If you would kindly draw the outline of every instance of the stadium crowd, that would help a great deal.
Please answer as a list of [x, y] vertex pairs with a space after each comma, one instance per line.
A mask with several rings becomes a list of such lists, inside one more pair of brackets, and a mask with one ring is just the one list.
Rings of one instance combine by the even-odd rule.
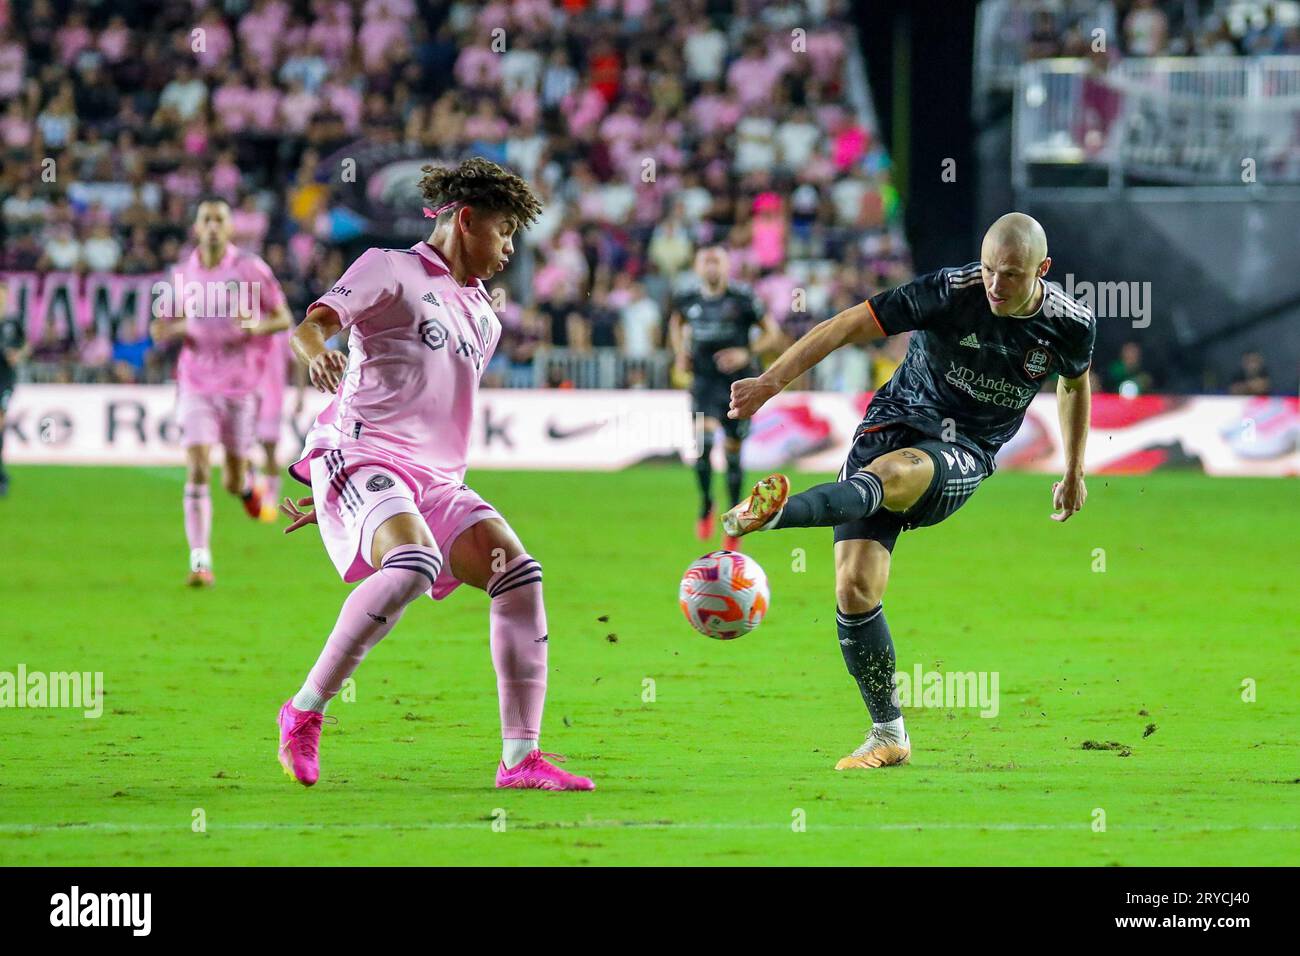
[[[772, 2], [758, 0], [531, 0], [441, 3], [430, 0], [31, 0], [0, 0], [0, 225], [5, 273], [156, 275], [181, 261], [196, 200], [214, 194], [231, 202], [236, 242], [263, 255], [283, 285], [296, 320], [366, 244], [406, 245], [419, 236], [391, 233], [342, 185], [339, 157], [375, 144], [442, 162], [484, 154], [534, 181], [546, 204], [542, 220], [523, 237], [528, 251], [506, 275], [503, 341], [484, 379], [488, 385], [584, 385], [582, 356], [616, 350], [615, 386], [667, 386], [666, 327], [674, 291], [691, 281], [692, 256], [704, 243], [728, 246], [736, 279], [751, 284], [790, 339], [850, 304], [913, 275], [888, 157], [865, 112], [849, 105], [847, 0]], [[46, 381], [166, 381], [175, 352], [153, 348], [144, 325], [110, 319], [88, 328], [52, 321], [32, 335], [29, 376]], [[1186, 34], [1180, 3], [1137, 0], [1099, 8], [1124, 25], [1125, 51], [1173, 50]], [[1010, 0], [1026, 25], [1029, 56], [1067, 54], [1082, 34], [1074, 3]], [[905, 342], [835, 356], [807, 385], [852, 390], [883, 383], [901, 359]], [[1242, 35], [1242, 50], [1256, 50], [1268, 36], [1285, 46], [1294, 31], [1274, 26]], [[1119, 356], [1099, 356], [1099, 369]]]
[[[4, 129], [3, 269], [154, 274], [179, 260], [195, 200], [215, 193], [232, 203], [236, 242], [263, 254], [285, 286], [295, 317], [364, 244], [409, 243], [415, 236], [381, 236], [339, 189], [340, 168], [327, 160], [358, 141], [421, 147], [436, 161], [479, 154], [511, 166], [535, 183], [545, 200], [544, 218], [524, 237], [533, 255], [523, 288], [518, 275], [501, 315], [508, 330], [488, 375], [491, 384], [531, 384], [537, 350], [617, 347], [627, 358], [647, 357], [662, 347], [673, 288], [688, 280], [694, 251], [707, 242], [729, 246], [736, 279], [751, 283], [792, 337], [839, 308], [912, 274], [888, 161], [874, 130], [845, 103], [845, 0], [798, 3], [636, 0], [548, 0], [444, 4], [410, 0], [216, 0], [165, 4], [132, 0], [99, 4], [0, 0], [0, 123]], [[48, 327], [34, 344], [34, 360], [78, 380], [159, 380], [170, 362], [121, 326], [87, 331]], [[645, 384], [645, 370], [632, 363], [623, 384]], [[47, 158], [56, 175], [39, 175]], [[547, 381], [566, 384], [561, 370]]]
[[[1004, 37], [1020, 47], [1022, 60], [1102, 55], [1110, 60], [1117, 57], [1278, 55], [1300, 55], [1300, 4], [1293, 0], [1242, 0], [1188, 3], [1181, 0], [1003, 0], [1007, 5], [1002, 22]], [[1094, 31], [1100, 29], [1105, 37], [1118, 37], [1118, 44], [1107, 43], [1105, 50], [1094, 49]]]

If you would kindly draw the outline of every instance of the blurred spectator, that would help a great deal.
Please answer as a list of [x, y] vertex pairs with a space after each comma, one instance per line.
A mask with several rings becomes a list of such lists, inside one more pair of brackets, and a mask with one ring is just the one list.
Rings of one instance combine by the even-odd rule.
[[1129, 396], [1149, 393], [1158, 387], [1157, 378], [1144, 366], [1141, 346], [1137, 342], [1129, 341], [1122, 345], [1117, 359], [1108, 366], [1104, 383], [1106, 390]]
[[1269, 395], [1273, 389], [1272, 379], [1267, 368], [1263, 354], [1257, 351], [1249, 351], [1242, 355], [1239, 367], [1229, 385], [1229, 392], [1234, 395]]

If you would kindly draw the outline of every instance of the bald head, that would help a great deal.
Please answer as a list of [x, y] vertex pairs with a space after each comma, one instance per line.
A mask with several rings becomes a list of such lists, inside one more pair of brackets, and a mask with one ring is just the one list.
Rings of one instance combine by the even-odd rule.
[[1026, 315], [1035, 311], [1041, 299], [1040, 277], [1046, 274], [1051, 261], [1048, 257], [1046, 236], [1042, 227], [1035, 219], [1022, 213], [1012, 212], [997, 219], [985, 234], [981, 248], [982, 275], [991, 311], [998, 316]]

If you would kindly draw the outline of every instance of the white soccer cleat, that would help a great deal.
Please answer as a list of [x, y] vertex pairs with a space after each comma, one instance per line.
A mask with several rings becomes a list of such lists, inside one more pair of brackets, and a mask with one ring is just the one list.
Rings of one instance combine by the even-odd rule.
[[722, 515], [721, 524], [726, 535], [737, 538], [761, 529], [783, 508], [789, 495], [789, 481], [783, 474], [773, 474], [756, 483], [750, 496]]

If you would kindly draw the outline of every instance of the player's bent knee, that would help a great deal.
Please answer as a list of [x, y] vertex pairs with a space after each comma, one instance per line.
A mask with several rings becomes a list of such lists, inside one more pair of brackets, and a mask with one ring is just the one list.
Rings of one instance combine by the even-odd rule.
[[840, 542], [836, 551], [836, 596], [838, 607], [846, 613], [864, 613], [872, 610], [882, 602], [888, 581], [891, 557], [889, 551], [877, 542], [868, 540]]
[[525, 548], [509, 525], [501, 518], [491, 518], [473, 524], [458, 536], [450, 547], [449, 556], [453, 575], [460, 581], [473, 587], [486, 590], [496, 576], [504, 572], [512, 563], [525, 554]]
[[413, 512], [401, 512], [391, 516], [376, 528], [372, 537], [371, 556], [371, 566], [376, 568], [381, 567], [391, 551], [402, 546], [412, 545], [427, 548], [436, 548], [436, 543], [423, 517]]
[[879, 584], [861, 579], [837, 581], [836, 590], [837, 607], [846, 613], [857, 614], [872, 610], [883, 601], [884, 588], [883, 583]]
[[441, 570], [443, 557], [435, 545], [404, 544], [393, 547], [385, 556], [380, 570], [395, 585], [390, 594], [391, 604], [390, 610], [395, 612], [433, 587]]

